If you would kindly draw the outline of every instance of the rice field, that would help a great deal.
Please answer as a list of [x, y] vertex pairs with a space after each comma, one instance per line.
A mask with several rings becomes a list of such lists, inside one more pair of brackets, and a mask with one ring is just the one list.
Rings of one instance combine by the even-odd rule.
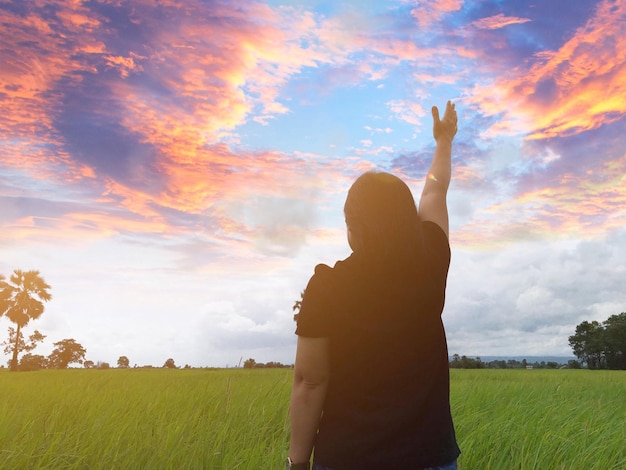
[[[292, 376], [291, 369], [170, 370], [166, 369], [93, 370], [76, 369], [63, 371], [47, 370], [25, 373], [0, 372], [0, 469], [283, 469], [288, 444], [287, 410]], [[459, 469], [626, 470], [626, 372], [574, 370], [453, 370], [451, 400], [458, 438], [463, 453], [459, 460]]]
[[459, 444], [463, 453], [459, 460], [460, 469], [527, 470], [626, 470], [626, 371], [548, 370], [453, 370], [452, 375], [451, 402]]

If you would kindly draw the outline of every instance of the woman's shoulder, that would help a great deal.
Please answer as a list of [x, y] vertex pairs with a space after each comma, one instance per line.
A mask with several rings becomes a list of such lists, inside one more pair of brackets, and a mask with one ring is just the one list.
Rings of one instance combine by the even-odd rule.
[[322, 276], [330, 274], [333, 270], [330, 266], [326, 264], [321, 263], [317, 265], [316, 265], [314, 269], [314, 275]]
[[310, 284], [321, 285], [326, 287], [331, 286], [337, 287], [342, 285], [360, 275], [364, 271], [360, 267], [360, 260], [353, 254], [344, 259], [336, 261], [332, 267], [326, 264], [321, 263], [315, 266], [314, 273], [310, 280]]
[[316, 265], [314, 271], [314, 275], [325, 276], [330, 276], [335, 275], [354, 268], [358, 264], [358, 260], [354, 253], [353, 253], [344, 259], [336, 261], [332, 267], [328, 264], [322, 263]]

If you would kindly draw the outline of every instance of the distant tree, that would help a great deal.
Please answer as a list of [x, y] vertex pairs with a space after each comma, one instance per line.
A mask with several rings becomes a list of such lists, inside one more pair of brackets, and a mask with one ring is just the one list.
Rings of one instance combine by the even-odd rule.
[[471, 363], [470, 360], [467, 356], [463, 355], [461, 357], [461, 368], [466, 369], [472, 368], [470, 366]]
[[168, 358], [165, 362], [163, 366], [163, 368], [177, 368], [177, 366], [175, 364], [174, 359], [170, 358]]
[[626, 370], [626, 312], [623, 312], [618, 315], [613, 315], [606, 320], [603, 324], [605, 329], [605, 353], [607, 366], [609, 369], [622, 370]]
[[30, 353], [26, 353], [20, 358], [19, 367], [19, 371], [32, 371], [37, 370], [44, 369], [48, 367], [48, 361], [46, 357], [42, 355], [34, 355]]
[[451, 362], [450, 360], [449, 367], [452, 368], [461, 368], [460, 355], [455, 353], [453, 356], [453, 358]]
[[290, 365], [286, 365], [276, 361], [270, 361], [262, 365], [262, 367], [269, 368], [284, 368], [291, 367]]
[[514, 359], [508, 359], [506, 363], [507, 364], [507, 368], [518, 369], [522, 367], [522, 363], [521, 362]]
[[460, 357], [458, 354], [454, 354], [451, 361], [449, 361], [449, 367], [459, 369], [478, 369], [485, 368], [487, 364], [482, 362], [480, 357], [473, 358], [469, 358], [464, 355]]
[[588, 368], [593, 369], [597, 369], [602, 368], [602, 359], [603, 327], [596, 321], [589, 322], [584, 321], [576, 326], [575, 334], [569, 337], [569, 343], [573, 350], [574, 354], [583, 364], [587, 364]]
[[613, 315], [601, 324], [597, 321], [584, 321], [576, 327], [575, 334], [569, 337], [569, 343], [578, 359], [590, 369], [619, 369], [626, 370], [626, 311], [617, 315]]
[[131, 366], [130, 365], [128, 357], [124, 356], [120, 356], [117, 361], [117, 364], [118, 368], [128, 368]]
[[256, 361], [252, 358], [250, 358], [245, 361], [244, 362], [243, 367], [246, 368], [255, 368], [257, 365]]
[[94, 362], [91, 360], [85, 360], [83, 363], [84, 368], [94, 368], [95, 366]]
[[64, 340], [54, 343], [55, 348], [49, 356], [48, 359], [51, 368], [62, 369], [66, 369], [70, 363], [76, 363], [82, 364], [85, 358], [86, 351], [84, 347], [78, 343], [73, 339], [64, 339]]
[[98, 361], [95, 367], [98, 369], [108, 369], [110, 368], [110, 364], [107, 362], [102, 361]]
[[3, 275], [0, 279], [0, 316], [5, 315], [17, 326], [15, 338], [15, 343], [12, 354], [11, 365], [11, 371], [17, 371], [18, 367], [19, 341], [21, 329], [27, 325], [31, 319], [36, 319], [43, 313], [44, 309], [43, 302], [49, 301], [52, 297], [48, 291], [51, 287], [44, 280], [36, 270], [26, 271], [15, 269], [7, 283]]
[[[29, 352], [36, 348], [37, 343], [42, 342], [46, 336], [42, 334], [36, 329], [33, 334], [28, 337], [28, 342], [24, 340], [23, 332], [15, 329], [9, 326], [8, 330], [9, 336], [8, 340], [0, 344], [4, 346], [4, 353], [9, 354], [17, 348], [18, 354], [22, 352]], [[8, 362], [11, 364], [12, 360]]]

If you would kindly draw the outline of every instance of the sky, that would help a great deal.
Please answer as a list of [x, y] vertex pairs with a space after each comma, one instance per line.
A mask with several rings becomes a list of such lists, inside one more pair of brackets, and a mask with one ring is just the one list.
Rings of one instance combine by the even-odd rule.
[[[245, 361], [293, 363], [296, 340], [292, 308], [318, 263], [331, 264], [350, 255], [342, 210], [348, 188], [358, 175], [372, 168], [402, 176], [418, 200], [434, 148], [431, 107], [454, 101], [460, 121], [453, 149], [453, 179], [448, 196], [452, 256], [444, 317], [450, 353], [471, 356], [572, 355], [567, 339], [582, 320], [602, 320], [626, 310], [626, 2], [614, 0], [509, 1], [501, 0], [298, 1], [104, 0], [18, 0], [0, 3], [0, 272], [8, 278], [14, 269], [39, 270], [53, 294], [42, 315], [23, 330], [27, 336], [37, 329], [48, 337], [33, 353], [48, 355], [57, 341], [72, 337], [87, 349], [86, 359], [114, 364], [124, 354], [132, 365], [161, 365], [170, 357], [178, 365], [232, 367]], [[6, 337], [10, 321], [0, 317], [0, 339]]]

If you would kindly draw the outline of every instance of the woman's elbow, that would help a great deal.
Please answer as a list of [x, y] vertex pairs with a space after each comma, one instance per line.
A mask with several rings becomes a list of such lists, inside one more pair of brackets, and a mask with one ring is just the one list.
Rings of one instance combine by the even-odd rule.
[[325, 389], [330, 379], [329, 374], [325, 373], [310, 375], [304, 374], [296, 374], [294, 378], [294, 386], [301, 388], [304, 390], [312, 390]]

